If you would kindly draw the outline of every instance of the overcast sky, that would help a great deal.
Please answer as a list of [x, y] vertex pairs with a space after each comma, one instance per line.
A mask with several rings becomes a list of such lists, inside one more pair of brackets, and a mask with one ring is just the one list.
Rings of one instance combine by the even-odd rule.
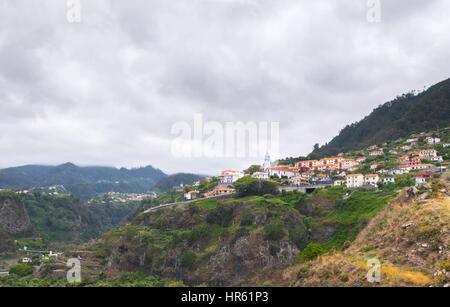
[[183, 172], [214, 174], [223, 169], [242, 169], [252, 163], [261, 163], [262, 158], [177, 158], [171, 153], [172, 127], [178, 121], [193, 123], [194, 114], [202, 114], [204, 121], [233, 122], [280, 122], [280, 152], [282, 156], [308, 155], [315, 143], [324, 144], [337, 134], [345, 125], [360, 120], [375, 107], [413, 89], [420, 90], [450, 77], [450, 0], [381, 0], [381, 23], [370, 23], [367, 18], [367, 0], [126, 0], [81, 0], [81, 23], [68, 23], [66, 0], [0, 0], [0, 168], [28, 164], [58, 164], [70, 161], [79, 165], [103, 165], [132, 167], [152, 165], [168, 173]]

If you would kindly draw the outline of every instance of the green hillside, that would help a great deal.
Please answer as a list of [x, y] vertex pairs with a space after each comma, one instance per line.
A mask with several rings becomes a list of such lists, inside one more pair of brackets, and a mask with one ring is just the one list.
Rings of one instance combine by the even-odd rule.
[[83, 200], [87, 200], [98, 194], [113, 191], [117, 192], [140, 193], [147, 191], [153, 187], [158, 181], [166, 176], [162, 171], [151, 166], [129, 170], [124, 168], [118, 169], [110, 167], [79, 167], [71, 163], [67, 163], [59, 166], [41, 166], [31, 165], [5, 169], [0, 170], [0, 189], [4, 189], [19, 190], [60, 185], [65, 187], [66, 190]]
[[450, 78], [431, 87], [426, 91], [416, 95], [412, 93], [405, 94], [376, 108], [372, 113], [360, 121], [347, 126], [330, 142], [314, 151], [322, 156], [327, 156], [334, 155], [341, 152], [347, 152], [353, 150], [358, 150], [373, 145], [397, 139], [401, 137], [405, 137], [413, 133], [422, 132], [428, 130], [438, 130], [450, 126]]

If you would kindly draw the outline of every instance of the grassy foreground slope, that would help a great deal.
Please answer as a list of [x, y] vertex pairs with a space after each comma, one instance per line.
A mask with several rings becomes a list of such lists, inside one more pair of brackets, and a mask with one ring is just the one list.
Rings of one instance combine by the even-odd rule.
[[[429, 187], [425, 186], [420, 190], [404, 190], [370, 221], [367, 227], [359, 234], [353, 243], [348, 242], [342, 251], [331, 250], [328, 254], [321, 256], [315, 261], [307, 262], [290, 268], [285, 271], [286, 279], [291, 279], [291, 285], [296, 286], [441, 286], [448, 285], [450, 278], [450, 261], [448, 248], [450, 243], [449, 227], [450, 223], [450, 207], [449, 186], [450, 174], [448, 173], [441, 179], [435, 179]], [[381, 263], [381, 283], [369, 283], [366, 277], [369, 267], [366, 262], [372, 258], [377, 258]]]
[[232, 286], [285, 285], [289, 283], [281, 277], [283, 270], [297, 264], [303, 251], [310, 243], [322, 244], [325, 252], [333, 248], [341, 248], [346, 241], [352, 241], [374, 215], [386, 205], [392, 195], [374, 191], [361, 191], [353, 193], [347, 200], [343, 198], [349, 191], [341, 187], [333, 187], [328, 189], [320, 190], [310, 195], [299, 193], [284, 193], [279, 195], [251, 196], [220, 201], [215, 199], [201, 200], [193, 205], [138, 215], [130, 225], [117, 228], [104, 235], [104, 239], [90, 247], [93, 252], [93, 259], [103, 264], [107, 276], [129, 272], [137, 272], [183, 282], [188, 285]]

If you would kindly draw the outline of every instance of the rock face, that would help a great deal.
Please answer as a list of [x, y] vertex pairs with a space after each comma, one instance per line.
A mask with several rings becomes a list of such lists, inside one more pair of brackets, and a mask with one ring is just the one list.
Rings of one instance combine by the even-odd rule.
[[5, 256], [15, 251], [15, 247], [13, 235], [25, 235], [32, 232], [32, 226], [29, 217], [23, 204], [19, 197], [15, 193], [2, 191], [4, 192], [0, 192], [0, 256]]
[[[132, 226], [106, 235], [104, 245], [109, 254], [105, 261], [110, 269], [124, 272], [131, 271], [144, 271], [150, 274], [156, 274], [174, 280], [180, 280], [189, 285], [228, 286], [242, 286], [254, 284], [261, 284], [272, 279], [273, 271], [281, 270], [294, 264], [301, 248], [306, 246], [308, 242], [307, 230], [299, 213], [285, 205], [281, 205], [263, 201], [256, 201], [252, 203], [242, 203], [230, 201], [213, 209], [202, 209], [193, 207], [187, 210], [170, 210], [143, 216], [134, 221]], [[251, 213], [252, 219], [248, 219]]]
[[211, 257], [209, 262], [207, 268], [213, 272], [208, 283], [219, 286], [227, 285], [236, 286], [240, 286], [244, 280], [251, 279], [255, 273], [259, 273], [264, 269], [272, 269], [281, 268], [287, 264], [293, 263], [299, 250], [292, 244], [286, 241], [279, 242], [275, 244], [265, 241], [258, 235], [252, 234], [252, 235], [238, 239], [234, 244], [224, 245], [219, 248], [216, 254]]
[[378, 286], [367, 280], [368, 267], [364, 265], [370, 259], [374, 257], [382, 261], [381, 281], [380, 286], [447, 286], [450, 280], [450, 249], [450, 234], [449, 230], [450, 220], [450, 198], [447, 193], [450, 189], [450, 172], [442, 179], [433, 179], [430, 184], [417, 185], [404, 190], [370, 221], [364, 230], [359, 233], [355, 241], [345, 250], [325, 255], [313, 262], [296, 269], [297, 275], [292, 275], [294, 280], [293, 284], [299, 286]]
[[0, 197], [0, 229], [10, 234], [16, 234], [25, 232], [31, 229], [32, 226], [27, 212], [21, 200], [15, 193], [11, 192], [1, 192]]

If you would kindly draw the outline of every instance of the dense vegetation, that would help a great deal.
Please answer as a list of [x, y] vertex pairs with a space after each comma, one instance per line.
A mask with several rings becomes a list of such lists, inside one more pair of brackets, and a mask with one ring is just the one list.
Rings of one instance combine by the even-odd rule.
[[102, 204], [98, 203], [91, 205], [87, 205], [77, 198], [70, 195], [61, 195], [55, 196], [36, 192], [23, 195], [23, 200], [35, 231], [40, 237], [51, 242], [83, 241], [100, 236], [104, 232], [116, 227], [126, 216], [132, 212], [137, 205], [132, 203], [108, 204]]
[[450, 79], [449, 79], [431, 87], [426, 91], [416, 95], [412, 93], [405, 94], [376, 108], [371, 114], [360, 121], [345, 127], [332, 141], [325, 145], [313, 151], [323, 156], [335, 155], [340, 152], [347, 152], [352, 150], [356, 150], [376, 144], [406, 136], [411, 134], [428, 130], [434, 130], [450, 126]]
[[253, 195], [260, 195], [271, 194], [276, 195], [278, 192], [278, 188], [276, 183], [271, 181], [265, 180], [261, 180], [248, 176], [239, 179], [234, 185], [238, 196], [243, 197]]
[[[112, 260], [113, 267], [122, 270], [142, 271], [149, 275], [167, 278], [181, 278], [184, 283], [191, 285], [205, 284], [216, 285], [235, 274], [234, 270], [240, 270], [238, 275], [244, 275], [243, 270], [263, 270], [252, 266], [262, 260], [257, 257], [274, 257], [278, 259], [287, 256], [285, 265], [311, 260], [333, 248], [340, 249], [347, 241], [353, 241], [372, 217], [384, 207], [395, 192], [382, 190], [378, 191], [356, 191], [348, 197], [343, 197], [350, 191], [343, 187], [334, 187], [318, 190], [309, 195], [295, 192], [284, 192], [279, 195], [272, 195], [253, 187], [253, 181], [246, 177], [235, 187], [244, 186], [245, 196], [228, 200], [204, 199], [183, 208], [166, 209], [151, 213], [138, 215], [131, 225], [117, 228], [104, 235], [104, 240], [94, 248], [97, 257], [104, 263]], [[247, 246], [258, 248], [268, 245], [267, 255], [256, 254], [247, 259], [246, 269], [240, 268], [238, 255], [250, 252]], [[232, 253], [227, 256], [230, 265], [218, 271], [214, 271], [215, 263], [224, 256], [225, 251]], [[286, 246], [295, 247], [298, 252], [290, 258], [286, 254]], [[181, 267], [174, 267], [173, 263], [179, 263]], [[170, 193], [164, 196], [165, 200]]]
[[124, 168], [119, 169], [107, 167], [79, 167], [71, 163], [67, 163], [56, 167], [50, 166], [26, 166], [4, 169], [0, 170], [0, 189], [4, 189], [19, 190], [61, 185], [64, 186], [67, 191], [83, 200], [87, 200], [98, 194], [112, 191], [119, 192], [138, 193], [145, 192], [152, 188], [158, 181], [166, 176], [163, 172], [150, 166], [142, 168], [128, 170]]
[[165, 192], [169, 190], [174, 188], [175, 186], [179, 186], [182, 184], [184, 185], [193, 183], [204, 178], [204, 176], [203, 176], [192, 174], [178, 173], [180, 174], [177, 174], [171, 175], [161, 179], [155, 186], [153, 189], [159, 192]]

